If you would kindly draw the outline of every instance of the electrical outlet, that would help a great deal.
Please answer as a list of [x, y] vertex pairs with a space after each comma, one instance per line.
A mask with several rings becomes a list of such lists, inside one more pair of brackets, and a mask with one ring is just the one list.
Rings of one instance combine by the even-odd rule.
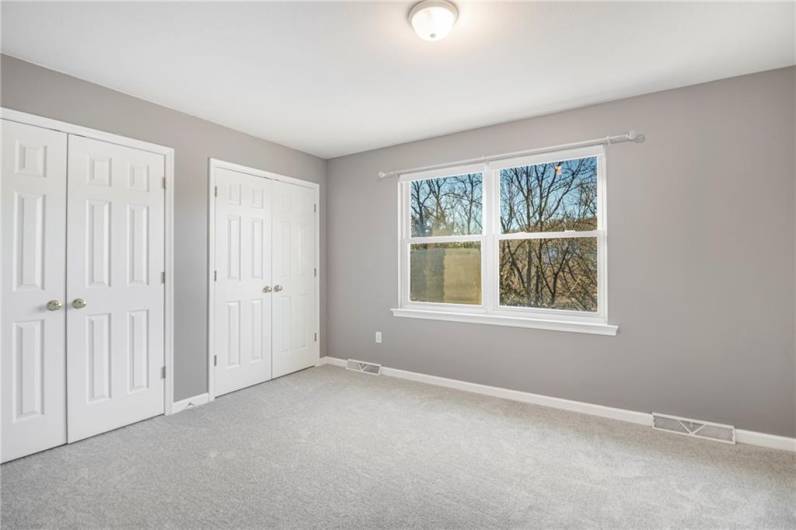
[[382, 343], [382, 332], [380, 331], [376, 331], [375, 336], [375, 342], [378, 344]]

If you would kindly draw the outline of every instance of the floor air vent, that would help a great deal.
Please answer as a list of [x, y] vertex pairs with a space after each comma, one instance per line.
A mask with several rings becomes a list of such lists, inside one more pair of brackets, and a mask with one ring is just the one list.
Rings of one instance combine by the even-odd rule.
[[733, 444], [736, 442], [735, 429], [733, 426], [714, 423], [691, 419], [672, 416], [657, 413], [653, 413], [653, 428], [659, 430], [716, 441]]
[[348, 359], [345, 367], [349, 370], [361, 372], [374, 375], [379, 375], [381, 370], [381, 365], [362, 361], [358, 361], [353, 359]]

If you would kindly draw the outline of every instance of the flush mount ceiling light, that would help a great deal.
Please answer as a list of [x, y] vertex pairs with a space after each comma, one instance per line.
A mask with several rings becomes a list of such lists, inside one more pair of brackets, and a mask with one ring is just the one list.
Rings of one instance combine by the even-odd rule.
[[458, 10], [452, 2], [445, 0], [423, 0], [413, 6], [409, 13], [409, 21], [417, 34], [423, 39], [429, 41], [436, 41], [446, 37], [453, 27], [458, 17]]

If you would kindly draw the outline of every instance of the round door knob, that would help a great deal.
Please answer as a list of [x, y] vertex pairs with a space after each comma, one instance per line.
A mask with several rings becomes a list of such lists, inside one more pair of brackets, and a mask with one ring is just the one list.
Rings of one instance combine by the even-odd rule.
[[87, 306], [87, 302], [85, 299], [79, 298], [75, 298], [77, 299], [73, 300], [72, 305], [75, 309], [81, 309]]
[[63, 308], [63, 303], [59, 300], [51, 300], [47, 302], [46, 307], [49, 311], [55, 311], [59, 310]]
[[273, 289], [275, 292], [279, 292], [283, 290], [283, 287], [280, 285], [275, 285]]
[[268, 293], [272, 292], [272, 288], [269, 286], [265, 286], [262, 291], [264, 292], [262, 293]]

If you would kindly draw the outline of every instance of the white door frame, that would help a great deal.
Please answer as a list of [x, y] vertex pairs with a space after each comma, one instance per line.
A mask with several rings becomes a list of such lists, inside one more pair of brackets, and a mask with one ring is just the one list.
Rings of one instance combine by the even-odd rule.
[[165, 380], [164, 413], [169, 414], [173, 413], [174, 395], [174, 351], [174, 285], [172, 279], [174, 275], [174, 165], [174, 149], [167, 147], [121, 136], [11, 109], [0, 107], [0, 118], [12, 121], [106, 142], [163, 155], [165, 159], [165, 208], [164, 231], [165, 254], [164, 333], [164, 351], [166, 376]]
[[316, 210], [315, 223], [315, 267], [318, 273], [315, 277], [314, 286], [315, 291], [313, 312], [319, 343], [321, 339], [320, 334], [320, 209], [319, 193], [320, 186], [316, 183], [271, 172], [248, 167], [214, 158], [209, 158], [208, 176], [208, 281], [207, 285], [208, 293], [208, 324], [207, 345], [208, 388], [209, 400], [214, 400], [216, 396], [215, 391], [213, 356], [212, 348], [215, 343], [214, 329], [215, 325], [213, 308], [215, 300], [214, 289], [215, 254], [215, 203], [216, 169], [223, 169], [309, 188], [314, 190]]

